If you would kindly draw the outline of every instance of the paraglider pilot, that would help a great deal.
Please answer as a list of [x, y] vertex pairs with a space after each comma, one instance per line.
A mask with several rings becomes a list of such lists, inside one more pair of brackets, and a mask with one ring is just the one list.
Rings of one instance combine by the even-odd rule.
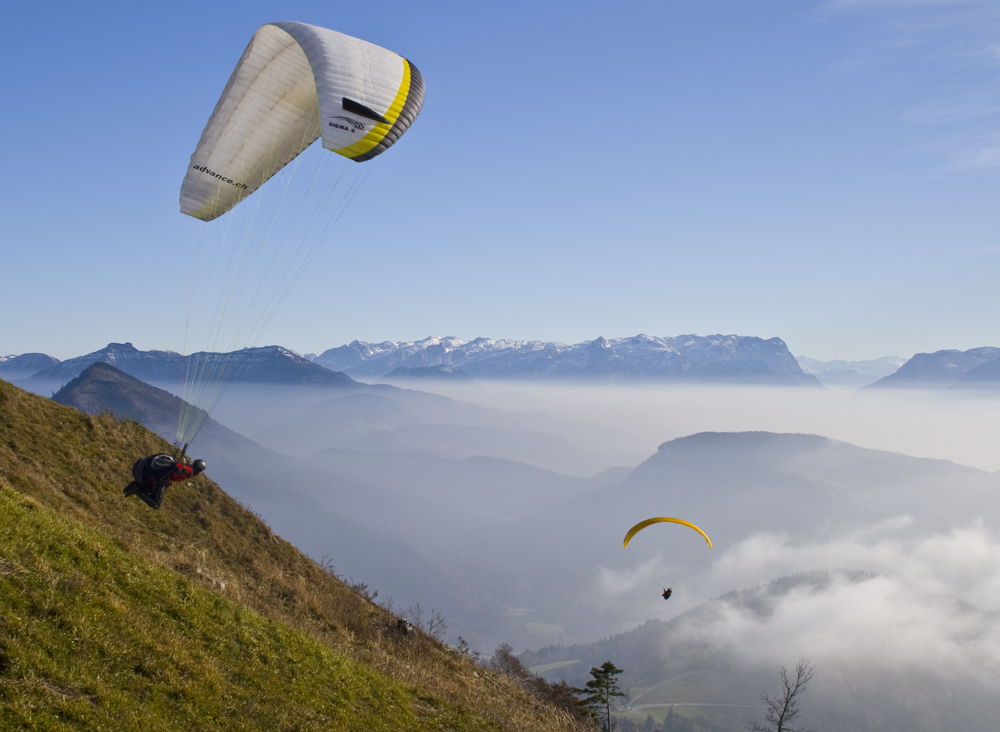
[[125, 496], [136, 495], [153, 509], [159, 509], [165, 491], [171, 484], [185, 480], [199, 474], [206, 469], [206, 462], [199, 459], [190, 464], [183, 462], [183, 453], [179, 461], [166, 454], [159, 454], [139, 459], [133, 466], [132, 473], [134, 480], [124, 490]]
[[666, 600], [670, 598], [672, 594], [672, 589], [670, 588], [665, 588], [662, 594], [663, 599]]

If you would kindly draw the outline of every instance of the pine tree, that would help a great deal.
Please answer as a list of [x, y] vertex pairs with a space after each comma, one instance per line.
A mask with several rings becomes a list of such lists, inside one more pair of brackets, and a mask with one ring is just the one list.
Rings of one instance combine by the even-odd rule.
[[611, 732], [612, 728], [611, 711], [611, 702], [614, 697], [623, 697], [627, 695], [619, 689], [616, 677], [624, 671], [618, 668], [611, 662], [607, 660], [600, 668], [592, 667], [590, 671], [592, 679], [587, 682], [584, 689], [573, 689], [578, 694], [583, 695], [580, 704], [588, 709], [591, 715], [596, 719], [603, 719], [603, 732]]

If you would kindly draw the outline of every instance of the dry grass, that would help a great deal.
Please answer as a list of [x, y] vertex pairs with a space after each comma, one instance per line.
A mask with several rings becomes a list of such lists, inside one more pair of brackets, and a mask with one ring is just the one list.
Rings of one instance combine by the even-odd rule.
[[340, 581], [272, 532], [259, 518], [238, 504], [204, 475], [169, 490], [161, 510], [154, 512], [136, 499], [126, 499], [120, 490], [130, 479], [131, 462], [144, 455], [171, 450], [166, 442], [132, 421], [119, 422], [109, 415], [93, 417], [22, 391], [0, 380], [0, 481], [71, 519], [110, 538], [150, 562], [178, 574], [208, 592], [221, 595], [269, 619], [287, 625], [423, 695], [462, 709], [504, 731], [581, 730], [568, 714], [540, 702], [515, 682], [487, 670], [419, 631], [402, 637], [394, 631], [396, 618]]

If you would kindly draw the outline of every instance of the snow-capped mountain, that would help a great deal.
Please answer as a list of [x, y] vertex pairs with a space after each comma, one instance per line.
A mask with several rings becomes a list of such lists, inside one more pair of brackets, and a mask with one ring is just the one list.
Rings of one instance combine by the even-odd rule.
[[29, 390], [45, 395], [74, 379], [90, 365], [99, 362], [107, 363], [142, 381], [171, 389], [183, 382], [185, 370], [193, 365], [205, 372], [213, 373], [224, 372], [227, 382], [250, 382], [294, 384], [320, 384], [349, 383], [354, 381], [343, 374], [335, 373], [302, 357], [293, 351], [279, 346], [249, 348], [229, 353], [200, 352], [186, 356], [167, 350], [140, 351], [130, 343], [111, 343], [105, 348], [83, 356], [67, 360], [33, 374], [18, 384]]
[[27, 378], [41, 370], [51, 367], [60, 363], [59, 359], [42, 353], [27, 353], [19, 355], [12, 355], [5, 357], [0, 357], [0, 378], [10, 381]]
[[657, 337], [641, 334], [633, 337], [608, 340], [602, 337], [572, 345], [552, 342], [478, 338], [468, 342], [452, 337], [431, 337], [420, 341], [369, 343], [358, 341], [325, 351], [313, 362], [361, 378], [381, 378], [401, 367], [410, 369], [443, 366], [459, 369], [473, 378], [490, 379], [581, 379], [603, 381], [674, 381], [679, 380], [786, 385], [820, 385], [815, 377], [804, 373], [782, 340], [730, 335]]
[[111, 343], [103, 349], [78, 357], [64, 361], [35, 373], [28, 381], [48, 381], [66, 383], [75, 378], [90, 365], [97, 362], [107, 363], [126, 373], [142, 380], [161, 380], [177, 378], [181, 371], [183, 358], [181, 354], [167, 350], [138, 351], [131, 343]]

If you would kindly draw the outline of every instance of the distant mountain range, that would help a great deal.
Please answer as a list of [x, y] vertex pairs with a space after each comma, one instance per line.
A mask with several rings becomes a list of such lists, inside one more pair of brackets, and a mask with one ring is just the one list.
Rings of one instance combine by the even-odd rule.
[[993, 389], [1000, 388], [1000, 347], [981, 347], [965, 351], [951, 350], [942, 350], [931, 353], [919, 353], [915, 355], [895, 372], [870, 385], [867, 389], [896, 389], [931, 388], [944, 389], [952, 386]]
[[0, 377], [9, 381], [13, 381], [26, 378], [44, 369], [52, 367], [60, 363], [59, 359], [40, 353], [27, 353], [19, 355], [12, 355], [5, 357], [0, 357]]
[[[358, 341], [322, 352], [313, 362], [358, 378], [377, 378], [402, 375], [401, 369], [409, 370], [408, 376], [429, 375], [445, 377], [449, 368], [455, 376], [485, 379], [566, 379], [609, 382], [660, 381], [692, 381], [778, 385], [819, 386], [819, 381], [803, 371], [782, 340], [730, 335], [657, 337], [641, 334], [633, 337], [608, 340], [602, 337], [572, 345], [553, 342], [479, 339], [468, 342], [452, 337], [432, 337], [413, 342], [386, 342], [375, 344]], [[420, 375], [417, 369], [437, 369]]]
[[95, 352], [63, 361], [38, 352], [0, 357], [0, 377], [46, 397], [68, 383], [92, 363], [105, 362], [145, 382], [179, 394], [184, 372], [196, 363], [199, 367], [228, 370], [227, 382], [250, 384], [338, 386], [357, 385], [353, 378], [415, 383], [431, 380], [470, 383], [474, 380], [539, 380], [584, 383], [695, 383], [794, 386], [828, 386], [832, 388], [1000, 390], [1000, 348], [992, 347], [919, 353], [908, 360], [895, 356], [859, 361], [821, 361], [804, 356], [793, 357], [782, 340], [731, 335], [656, 337], [641, 334], [630, 338], [598, 339], [570, 345], [555, 342], [478, 339], [468, 342], [452, 337], [431, 337], [419, 341], [370, 343], [359, 341], [304, 357], [282, 346], [267, 346], [226, 353], [201, 352], [186, 356], [167, 350], [140, 351], [130, 343], [113, 343]]
[[876, 359], [853, 361], [842, 360], [822, 361], [803, 356], [796, 357], [799, 364], [805, 373], [816, 376], [824, 386], [835, 388], [846, 388], [857, 389], [868, 385], [897, 371], [908, 359], [893, 355]]
[[19, 386], [39, 394], [48, 395], [74, 379], [93, 363], [106, 363], [144, 382], [155, 385], [176, 393], [180, 391], [186, 370], [196, 367], [204, 371], [225, 373], [227, 382], [309, 385], [345, 385], [354, 383], [353, 379], [343, 374], [333, 372], [300, 356], [293, 351], [279, 346], [249, 348], [229, 353], [200, 352], [186, 356], [167, 350], [140, 351], [130, 343], [111, 343], [107, 347], [83, 356], [52, 364], [17, 380]]
[[454, 338], [428, 338], [417, 342], [371, 344], [358, 341], [326, 351], [311, 360], [280, 346], [250, 348], [226, 354], [201, 352], [187, 356], [168, 350], [139, 351], [130, 343], [112, 343], [101, 350], [61, 362], [43, 354], [12, 356], [0, 363], [0, 375], [35, 393], [47, 395], [62, 387], [94, 362], [105, 362], [143, 381], [177, 392], [185, 371], [193, 363], [213, 368], [225, 364], [231, 382], [314, 385], [352, 382], [351, 377], [396, 380], [545, 379], [608, 383], [625, 382], [695, 382], [819, 387], [819, 379], [804, 372], [781, 338], [764, 339], [732, 335], [660, 337], [641, 335], [630, 338], [598, 339], [573, 345], [552, 342], [479, 339], [467, 342]]

